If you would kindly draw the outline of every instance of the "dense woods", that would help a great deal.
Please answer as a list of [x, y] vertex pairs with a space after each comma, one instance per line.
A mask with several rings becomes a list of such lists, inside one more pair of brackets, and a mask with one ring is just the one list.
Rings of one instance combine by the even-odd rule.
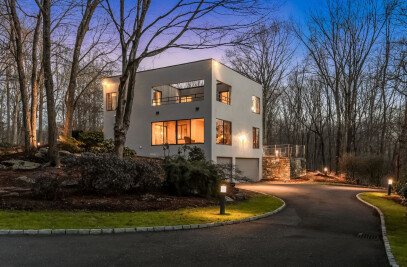
[[[116, 154], [120, 156], [124, 148], [131, 110], [132, 99], [137, 92], [133, 85], [137, 77], [136, 72], [144, 62], [170, 49], [201, 49], [226, 46], [224, 62], [263, 86], [263, 144], [294, 144], [306, 146], [307, 168], [315, 170], [328, 166], [330, 170], [352, 173], [350, 161], [371, 162], [381, 166], [380, 173], [399, 177], [407, 164], [407, 55], [406, 51], [407, 3], [402, 0], [381, 1], [377, 0], [327, 0], [315, 10], [308, 11], [303, 19], [295, 18], [288, 20], [274, 16], [280, 7], [275, 3], [265, 6], [254, 0], [175, 1], [172, 8], [157, 13], [150, 10], [151, 1], [137, 1], [69, 0], [47, 1], [0, 0], [0, 143], [22, 145], [28, 151], [35, 151], [38, 145], [48, 143], [54, 147], [58, 136], [70, 137], [73, 130], [103, 130], [101, 78], [113, 73], [121, 75], [118, 108], [116, 112], [115, 136]], [[219, 22], [212, 17], [234, 13], [234, 18]], [[57, 154], [50, 149], [50, 160], [57, 165]]]

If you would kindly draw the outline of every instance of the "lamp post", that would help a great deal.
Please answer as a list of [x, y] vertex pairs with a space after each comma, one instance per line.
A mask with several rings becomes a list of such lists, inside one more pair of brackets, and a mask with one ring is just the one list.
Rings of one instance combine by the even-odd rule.
[[221, 185], [220, 188], [220, 215], [225, 215], [225, 202], [226, 202], [225, 198], [227, 190], [227, 186], [225, 185]]
[[393, 183], [392, 179], [389, 179], [388, 182], [388, 196], [392, 195], [391, 194], [392, 188], [392, 181]]
[[324, 175], [327, 176], [328, 168], [326, 166], [324, 169]]

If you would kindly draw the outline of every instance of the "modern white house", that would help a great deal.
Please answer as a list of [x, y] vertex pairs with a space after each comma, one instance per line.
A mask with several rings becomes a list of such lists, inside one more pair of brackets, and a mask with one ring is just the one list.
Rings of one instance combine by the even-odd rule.
[[[262, 95], [262, 86], [257, 83], [213, 59], [209, 59], [200, 61], [138, 72], [136, 80], [135, 95], [132, 110], [130, 127], [127, 135], [126, 146], [136, 150], [138, 155], [150, 157], [164, 157], [163, 144], [169, 144], [171, 154], [176, 154], [179, 147], [184, 145], [197, 146], [203, 149], [207, 158], [216, 162], [226, 164], [232, 164], [242, 171], [244, 175], [253, 180], [260, 180], [262, 176], [262, 111], [261, 107]], [[117, 102], [119, 77], [104, 78], [104, 131], [105, 139], [114, 138], [113, 132]]]

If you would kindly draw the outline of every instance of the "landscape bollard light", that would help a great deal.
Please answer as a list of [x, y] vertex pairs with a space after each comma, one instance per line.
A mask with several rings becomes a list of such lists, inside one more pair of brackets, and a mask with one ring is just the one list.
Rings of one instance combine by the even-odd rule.
[[389, 179], [388, 182], [388, 196], [392, 195], [391, 194], [392, 188], [392, 181], [393, 183], [392, 179]]
[[328, 168], [326, 166], [324, 169], [324, 175], [327, 176]]
[[225, 185], [221, 185], [220, 190], [220, 215], [225, 215], [225, 204], [226, 200], [225, 199], [227, 188], [227, 186]]

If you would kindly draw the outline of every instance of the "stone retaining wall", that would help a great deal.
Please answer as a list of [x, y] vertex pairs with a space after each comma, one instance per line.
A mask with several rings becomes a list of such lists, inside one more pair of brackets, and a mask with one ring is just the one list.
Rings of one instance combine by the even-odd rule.
[[288, 180], [299, 177], [306, 174], [306, 162], [305, 158], [298, 158], [290, 157], [292, 158], [285, 157], [263, 156], [263, 179], [273, 179]]

